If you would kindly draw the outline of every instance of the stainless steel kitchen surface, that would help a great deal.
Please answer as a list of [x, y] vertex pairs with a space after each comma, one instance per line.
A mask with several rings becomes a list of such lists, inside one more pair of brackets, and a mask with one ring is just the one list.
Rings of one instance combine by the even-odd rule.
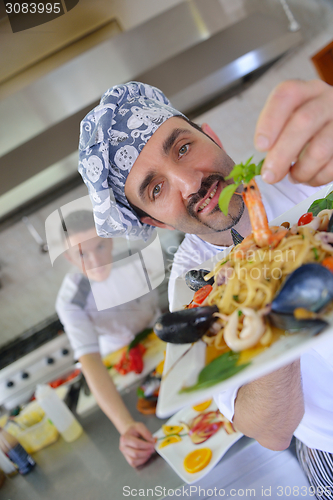
[[[158, 499], [167, 498], [189, 498], [196, 500], [210, 498], [215, 499], [223, 497], [280, 498], [290, 498], [290, 489], [299, 487], [300, 492], [307, 492], [308, 485], [295, 457], [293, 444], [288, 450], [281, 452], [273, 452], [262, 447], [254, 440], [244, 437], [235, 444], [207, 476], [192, 485], [186, 485], [164, 460], [157, 454], [140, 470], [132, 469], [127, 463], [118, 448], [119, 437], [117, 432], [105, 415], [97, 408], [96, 410], [79, 419], [84, 429], [83, 435], [74, 442], [66, 443], [61, 437], [57, 442], [33, 455], [38, 466], [28, 475], [15, 477], [6, 481], [1, 491], [1, 498], [8, 500], [57, 500], [61, 499], [80, 500], [118, 500], [137, 497]], [[151, 432], [155, 432], [165, 421], [152, 416], [144, 417], [136, 411], [136, 386], [122, 396], [133, 417], [144, 422]], [[302, 498], [314, 498], [309, 495], [302, 495]], [[213, 495], [214, 489], [218, 494]]]

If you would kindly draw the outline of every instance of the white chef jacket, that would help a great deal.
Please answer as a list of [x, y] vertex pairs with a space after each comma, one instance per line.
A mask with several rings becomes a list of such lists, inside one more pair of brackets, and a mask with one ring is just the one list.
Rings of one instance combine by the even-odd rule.
[[[301, 371], [305, 408], [305, 412], [302, 420], [295, 431], [294, 435], [310, 448], [314, 448], [333, 453], [333, 339], [314, 349], [310, 350], [301, 356]], [[259, 177], [256, 178], [269, 221], [275, 218], [310, 196], [319, 189], [299, 184], [293, 184], [286, 178], [274, 185], [265, 184]], [[202, 240], [198, 236], [191, 234], [186, 234], [184, 239], [175, 255], [169, 283], [169, 304], [173, 304], [174, 297], [175, 281], [178, 276], [182, 276], [189, 270], [196, 267], [205, 261], [214, 256], [226, 248], [213, 245]], [[231, 422], [234, 414], [234, 404], [239, 387], [235, 387], [220, 393], [214, 398], [220, 410]]]
[[133, 339], [135, 335], [148, 326], [152, 326], [160, 313], [158, 306], [158, 294], [156, 290], [147, 293], [147, 285], [142, 276], [142, 269], [138, 268], [140, 261], [131, 264], [121, 265], [114, 264], [110, 274], [104, 282], [91, 282], [79, 272], [67, 274], [58, 293], [56, 304], [56, 310], [73, 349], [75, 360], [84, 354], [99, 352], [103, 356], [126, 345]]

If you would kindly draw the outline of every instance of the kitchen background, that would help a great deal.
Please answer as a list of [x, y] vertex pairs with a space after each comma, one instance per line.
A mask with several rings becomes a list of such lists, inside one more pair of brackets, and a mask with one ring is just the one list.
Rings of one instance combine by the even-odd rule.
[[[136, 78], [137, 68], [131, 69], [131, 59], [127, 69], [114, 67], [109, 70], [107, 62], [103, 60], [104, 74], [100, 75], [100, 64], [95, 71], [84, 67], [84, 57], [104, 55], [107, 49], [113, 49], [117, 54], [110, 53], [110, 58], [120, 58], [130, 40], [126, 35], [133, 33], [140, 37], [140, 43], [146, 50], [144, 58], [152, 52], [154, 29], [165, 35], [161, 25], [165, 24], [170, 44], [153, 54], [156, 62], [181, 54], [187, 48], [199, 46], [215, 34], [237, 26], [235, 33], [240, 36], [251, 15], [259, 13], [273, 17], [279, 24], [280, 33], [271, 35], [272, 43], [285, 33], [295, 37], [257, 64], [259, 70], [253, 71], [254, 66], [249, 66], [250, 73], [227, 84], [219, 75], [210, 94], [203, 96], [210, 103], [190, 104], [190, 114], [199, 124], [206, 120], [220, 136], [230, 156], [237, 162], [254, 153], [252, 141], [256, 120], [268, 94], [277, 83], [288, 78], [313, 78], [318, 76], [310, 58], [332, 39], [333, 6], [331, 0], [291, 0], [289, 4], [292, 14], [301, 27], [301, 33], [289, 31], [290, 22], [279, 0], [210, 0], [157, 2], [153, 0], [122, 0], [94, 2], [94, 9], [89, 1], [81, 0], [78, 6], [67, 14], [45, 25], [15, 34], [11, 33], [8, 21], [4, 17], [0, 22], [0, 43], [3, 49], [0, 55], [0, 170], [1, 174], [0, 197], [0, 346], [4, 345], [35, 325], [54, 314], [54, 301], [63, 276], [68, 269], [65, 259], [58, 258], [52, 268], [48, 254], [41, 252], [39, 244], [34, 240], [22, 218], [26, 216], [45, 242], [45, 220], [52, 212], [64, 204], [87, 194], [77, 172], [77, 142], [79, 118], [71, 123], [73, 142], [62, 153], [56, 123], [66, 129], [69, 116], [85, 105], [90, 106], [111, 84], [122, 81], [124, 73], [131, 78]], [[172, 235], [171, 239], [161, 230], [162, 243], [165, 250], [179, 243], [181, 235]], [[220, 53], [232, 53], [232, 47], [215, 43], [213, 58], [218, 58]], [[184, 11], [176, 11], [177, 21], [171, 37], [172, 6], [186, 6]], [[73, 80], [73, 73], [83, 71], [85, 78], [79, 82]], [[192, 88], [188, 93], [197, 93], [199, 99], [203, 92]], [[288, 44], [291, 48], [285, 55], [279, 54]], [[162, 285], [162, 303], [165, 307], [165, 289]], [[192, 62], [194, 72], [199, 66], [197, 60]], [[179, 97], [182, 91], [172, 89], [172, 93]], [[51, 165], [48, 156], [58, 160]], [[59, 151], [54, 156], [54, 141]], [[172, 96], [162, 87], [174, 104]], [[283, 56], [272, 64], [277, 55]], [[51, 136], [42, 135], [50, 130]]]
[[[46, 240], [45, 220], [62, 206], [88, 194], [77, 172], [77, 149], [79, 121], [107, 88], [116, 83], [136, 79], [157, 85], [168, 95], [175, 106], [182, 107], [198, 123], [207, 122], [220, 137], [228, 153], [237, 163], [254, 154], [256, 159], [261, 158], [253, 149], [253, 136], [257, 118], [269, 93], [280, 81], [290, 78], [312, 79], [318, 76], [310, 58], [333, 39], [333, 0], [267, 0], [107, 0], [80, 0], [79, 4], [65, 15], [47, 24], [13, 34], [0, 3], [0, 355], [0, 383], [8, 381], [8, 359], [1, 367], [1, 355], [19, 351], [18, 346], [51, 324], [56, 335], [58, 328], [54, 306], [58, 289], [69, 266], [61, 256], [51, 265], [48, 253], [41, 250]], [[113, 459], [112, 448], [103, 449], [106, 434], [117, 443], [116, 431], [112, 436], [110, 422], [99, 412], [97, 426], [93, 415], [84, 420], [85, 436], [72, 448], [54, 447], [52, 458], [44, 449], [38, 457], [44, 468], [30, 489], [16, 480], [18, 498], [42, 498], [50, 486], [48, 474], [55, 476], [54, 498], [77, 498], [73, 485], [84, 482], [82, 471], [92, 473], [96, 481], [86, 485], [86, 498], [93, 498], [97, 482], [105, 493], [97, 498], [105, 498], [110, 484], [114, 487], [114, 498], [120, 498], [120, 486], [111, 480], [122, 477], [124, 462]], [[247, 485], [256, 481], [272, 481], [272, 467], [280, 474], [281, 485], [287, 469], [295, 484], [305, 484], [294, 457], [286, 452], [276, 454], [260, 447], [246, 447], [243, 441], [218, 471], [219, 481], [236, 482], [247, 471]], [[160, 230], [159, 234], [165, 256], [166, 276], [159, 288], [161, 308], [167, 308], [167, 278], [172, 256], [182, 237], [180, 233]], [[177, 484], [161, 461], [132, 478], [133, 484], [159, 476], [159, 484]], [[115, 251], [120, 257], [124, 249], [119, 239]], [[230, 460], [237, 456], [237, 469]], [[213, 485], [211, 474], [206, 485]], [[242, 449], [242, 461], [236, 454]], [[51, 354], [44, 350], [43, 357]]]
[[[159, 2], [152, 0], [123, 0], [90, 2], [81, 0], [78, 5], [64, 16], [41, 26], [13, 34], [4, 12], [0, 13], [0, 78], [0, 279], [0, 383], [10, 384], [12, 395], [15, 390], [8, 372], [1, 373], [2, 368], [57, 334], [59, 327], [54, 307], [56, 296], [64, 275], [69, 269], [69, 263], [60, 255], [51, 266], [48, 252], [42, 250], [46, 241], [45, 220], [60, 207], [88, 194], [77, 171], [77, 146], [80, 120], [98, 101], [102, 93], [114, 84], [135, 79], [156, 85], [166, 93], [173, 104], [199, 123], [206, 121], [217, 132], [231, 157], [237, 162], [255, 154], [252, 141], [256, 120], [269, 93], [276, 84], [287, 78], [313, 78], [317, 76], [311, 57], [331, 40], [333, 20], [332, 0], [266, 0], [195, 0]], [[161, 309], [167, 309], [167, 279], [173, 255], [182, 238], [181, 233], [158, 230], [164, 254], [166, 276], [159, 288]], [[116, 239], [115, 258], [120, 258], [124, 251], [124, 240]], [[53, 333], [48, 333], [48, 325], [52, 325]]]

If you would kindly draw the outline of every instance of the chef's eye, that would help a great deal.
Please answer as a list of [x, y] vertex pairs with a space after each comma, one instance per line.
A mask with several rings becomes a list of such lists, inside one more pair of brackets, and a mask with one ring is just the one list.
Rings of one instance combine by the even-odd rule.
[[189, 146], [189, 144], [184, 144], [184, 145], [180, 147], [179, 152], [179, 156], [182, 156], [187, 153]]
[[163, 185], [159, 184], [155, 186], [154, 187], [152, 193], [153, 199], [155, 199], [155, 197], [159, 195], [161, 191], [161, 186]]

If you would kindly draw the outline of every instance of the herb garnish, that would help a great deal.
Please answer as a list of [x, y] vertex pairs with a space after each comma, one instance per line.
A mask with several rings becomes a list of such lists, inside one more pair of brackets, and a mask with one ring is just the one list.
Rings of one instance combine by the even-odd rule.
[[325, 209], [333, 209], [333, 191], [332, 191], [324, 198], [316, 200], [312, 203], [308, 210], [308, 212], [312, 212], [314, 216], [318, 215], [319, 212]]
[[190, 392], [209, 387], [218, 383], [234, 375], [249, 365], [251, 363], [246, 363], [241, 365], [237, 365], [237, 361], [239, 360], [240, 353], [231, 351], [224, 353], [216, 358], [203, 368], [199, 374], [197, 383], [191, 386], [182, 388], [179, 393]]
[[262, 166], [264, 159], [257, 164], [251, 162], [253, 156], [247, 160], [245, 164], [242, 163], [235, 165], [229, 175], [225, 177], [226, 180], [233, 179], [234, 183], [227, 186], [223, 189], [220, 195], [219, 200], [219, 207], [222, 212], [226, 215], [228, 214], [228, 208], [230, 201], [238, 186], [242, 183], [249, 183], [253, 177], [260, 174]]

